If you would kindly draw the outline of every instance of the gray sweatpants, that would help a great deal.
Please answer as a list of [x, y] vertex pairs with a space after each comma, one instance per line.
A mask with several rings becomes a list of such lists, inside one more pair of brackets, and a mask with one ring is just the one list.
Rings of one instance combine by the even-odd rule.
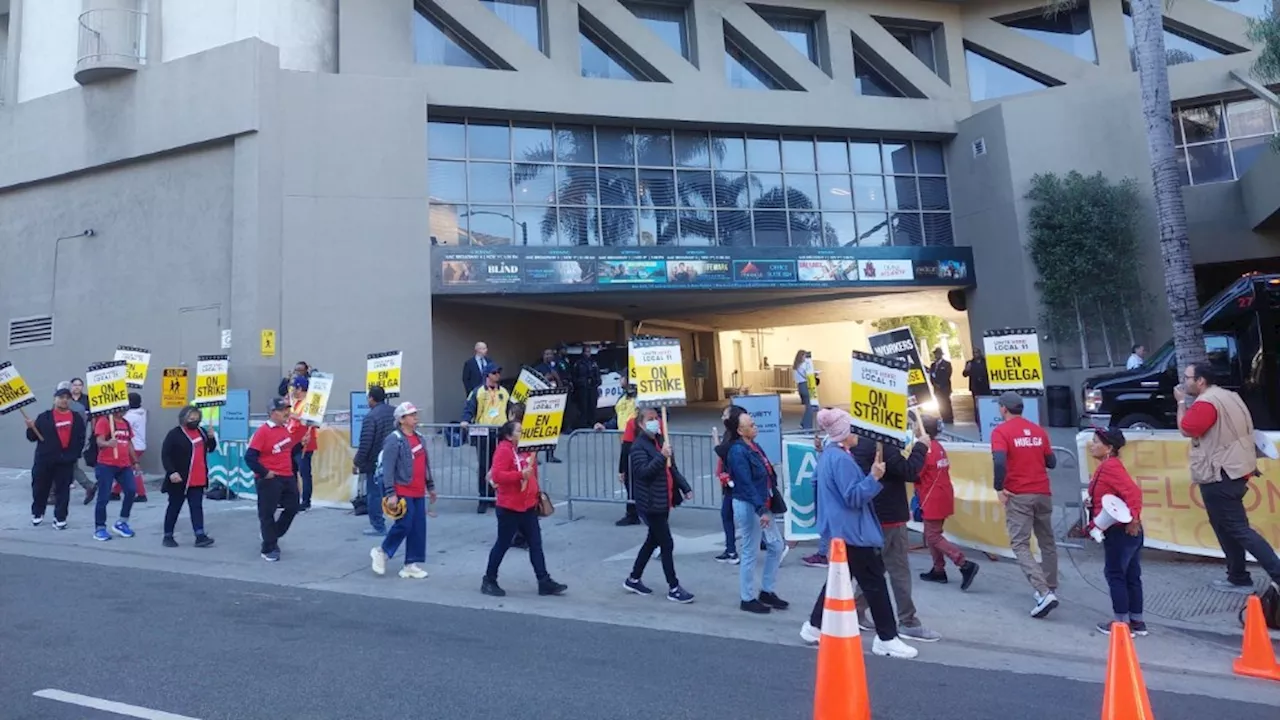
[[[916, 615], [916, 609], [911, 594], [911, 569], [909, 563], [909, 533], [906, 524], [900, 526], [883, 528], [884, 544], [882, 555], [897, 612], [898, 624], [903, 627], [916, 627], [922, 625]], [[855, 594], [855, 606], [859, 614], [860, 623], [871, 626], [864, 608], [868, 607], [860, 587]]]

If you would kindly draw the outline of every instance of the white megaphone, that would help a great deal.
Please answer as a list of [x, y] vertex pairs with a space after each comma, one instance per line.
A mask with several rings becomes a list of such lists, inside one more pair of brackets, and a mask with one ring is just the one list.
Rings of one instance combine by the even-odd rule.
[[1090, 536], [1097, 542], [1102, 543], [1105, 529], [1117, 524], [1126, 524], [1132, 521], [1132, 514], [1126, 503], [1116, 496], [1108, 493], [1101, 498], [1102, 508], [1093, 521], [1094, 527], [1090, 532]]

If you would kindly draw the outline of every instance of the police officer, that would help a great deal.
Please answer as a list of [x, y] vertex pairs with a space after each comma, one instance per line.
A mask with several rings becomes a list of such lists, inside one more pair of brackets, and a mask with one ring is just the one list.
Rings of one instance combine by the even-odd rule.
[[601, 382], [601, 371], [594, 357], [594, 346], [584, 344], [582, 355], [572, 369], [573, 388], [575, 401], [578, 412], [574, 429], [593, 427]]

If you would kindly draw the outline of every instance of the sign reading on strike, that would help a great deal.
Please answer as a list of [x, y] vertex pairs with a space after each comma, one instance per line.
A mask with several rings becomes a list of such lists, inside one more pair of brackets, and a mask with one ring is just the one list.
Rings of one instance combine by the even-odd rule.
[[403, 356], [402, 351], [385, 351], [367, 354], [367, 369], [366, 388], [376, 385], [382, 387], [388, 397], [398, 397], [401, 392], [401, 372]]
[[635, 338], [629, 342], [629, 362], [632, 381], [637, 390], [636, 407], [682, 406], [686, 404], [686, 391], [680, 345], [677, 338]]
[[524, 403], [532, 390], [547, 390], [550, 386], [542, 375], [526, 366], [522, 366], [517, 381], [510, 396], [511, 402]]
[[891, 357], [906, 361], [908, 365], [908, 383], [909, 401], [912, 406], [931, 401], [933, 397], [927, 374], [923, 366], [917, 343], [910, 328], [905, 326], [867, 337], [873, 354], [883, 357]]
[[90, 366], [85, 377], [85, 391], [89, 401], [89, 415], [93, 417], [124, 411], [129, 408], [127, 373], [127, 362], [122, 359], [109, 362], [97, 363]]
[[228, 389], [228, 379], [229, 361], [227, 355], [200, 355], [197, 359], [196, 376], [195, 403], [197, 407], [221, 406], [226, 404]]
[[151, 356], [151, 352], [144, 348], [122, 345], [116, 349], [114, 360], [127, 362], [127, 385], [131, 388], [142, 388], [145, 383]]
[[305, 424], [317, 427], [322, 425], [332, 389], [333, 375], [316, 372], [312, 374], [309, 380], [307, 394], [303, 402], [301, 418]]
[[36, 399], [29, 387], [13, 365], [9, 361], [0, 362], [0, 415], [4, 415], [35, 403]]
[[567, 393], [566, 389], [549, 388], [540, 390], [531, 390], [526, 398], [524, 415], [521, 425], [522, 429], [518, 447], [519, 451], [532, 451], [556, 448], [562, 429], [564, 412], [567, 401]]
[[1034, 328], [991, 330], [984, 333], [983, 345], [987, 360], [988, 379], [993, 393], [1012, 391], [1029, 395], [1042, 395], [1045, 387], [1037, 333]]
[[853, 351], [852, 358], [850, 414], [853, 420], [852, 429], [856, 434], [900, 448], [905, 447], [908, 437], [908, 363], [902, 360]]
[[163, 383], [161, 390], [161, 409], [181, 409], [187, 405], [189, 378], [189, 370], [184, 367], [167, 367], [162, 370]]

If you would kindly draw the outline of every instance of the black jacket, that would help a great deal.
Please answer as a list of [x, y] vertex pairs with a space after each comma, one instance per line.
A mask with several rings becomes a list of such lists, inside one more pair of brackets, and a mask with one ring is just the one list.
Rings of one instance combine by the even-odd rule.
[[963, 375], [969, 379], [969, 391], [975, 396], [986, 396], [991, 394], [985, 359], [975, 358], [967, 362], [962, 372]]
[[[736, 436], [730, 435], [727, 431], [722, 438], [720, 443], [714, 448], [714, 452], [718, 459], [717, 469], [728, 474], [728, 455], [729, 449], [736, 440]], [[732, 496], [732, 488], [727, 484], [722, 484], [721, 487], [723, 496]]]
[[951, 363], [944, 358], [933, 361], [929, 369], [930, 375], [935, 388], [947, 395], [952, 392], [952, 382], [953, 368]]
[[673, 486], [668, 494], [666, 470], [666, 459], [659, 450], [654, 438], [642, 432], [638, 432], [629, 452], [630, 478], [636, 509], [638, 513], [665, 513], [682, 502], [684, 493], [690, 492], [691, 488], [677, 467], [673, 459], [671, 467]]
[[26, 429], [26, 437], [31, 442], [37, 443], [34, 454], [34, 463], [73, 464], [79, 459], [86, 444], [86, 422], [83, 416], [73, 411], [71, 433], [67, 448], [62, 447], [53, 418], [53, 410], [46, 410], [36, 417], [35, 426], [44, 440], [40, 441], [31, 428]]
[[[481, 372], [480, 368], [475, 357], [471, 356], [466, 362], [463, 367], [462, 380], [465, 390], [464, 397], [468, 395], [476, 388], [484, 384], [485, 380], [485, 373]], [[485, 364], [486, 368], [494, 365], [493, 361], [486, 358]]]
[[[881, 482], [883, 490], [875, 496], [873, 503], [878, 519], [882, 524], [907, 523], [911, 518], [907, 487], [907, 483], [916, 483], [926, 460], [928, 449], [923, 443], [915, 443], [908, 456], [904, 457], [895, 447], [885, 446], [883, 457], [886, 469]], [[877, 442], [860, 436], [858, 442], [852, 450], [854, 459], [863, 471], [869, 473], [875, 458]]]
[[[185, 493], [192, 460], [193, 443], [182, 427], [174, 426], [165, 437], [161, 449], [161, 459], [164, 475], [161, 488], [164, 493], [180, 492]], [[216, 438], [203, 427], [199, 429], [203, 437], [203, 451], [206, 457], [206, 470], [208, 470], [207, 457], [217, 446]], [[170, 482], [169, 475], [177, 473], [182, 479], [181, 483]]]
[[377, 459], [387, 437], [395, 428], [394, 410], [384, 402], [372, 407], [362, 424], [358, 448], [352, 463], [362, 474], [370, 475], [374, 473]]

